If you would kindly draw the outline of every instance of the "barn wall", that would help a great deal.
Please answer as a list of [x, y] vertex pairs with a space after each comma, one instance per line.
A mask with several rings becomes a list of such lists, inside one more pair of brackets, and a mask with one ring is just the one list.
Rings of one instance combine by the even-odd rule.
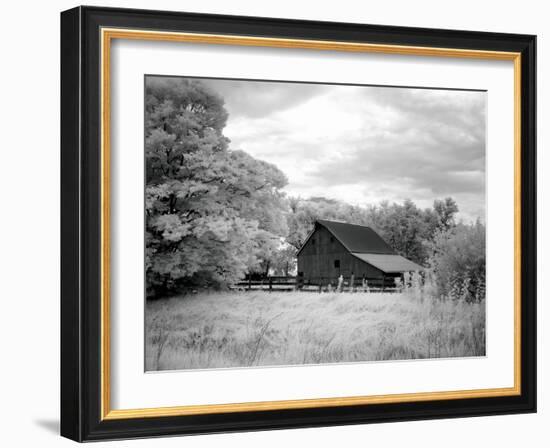
[[[311, 281], [316, 283], [320, 277], [335, 284], [337, 278], [341, 275], [347, 278], [353, 273], [356, 279], [362, 278], [364, 276], [369, 279], [382, 278], [384, 274], [380, 270], [362, 261], [350, 254], [344, 246], [324, 227], [318, 226], [315, 232], [308, 241], [298, 256], [298, 273], [303, 273], [303, 278], [305, 282]], [[335, 260], [340, 260], [340, 267], [336, 268], [334, 264]]]

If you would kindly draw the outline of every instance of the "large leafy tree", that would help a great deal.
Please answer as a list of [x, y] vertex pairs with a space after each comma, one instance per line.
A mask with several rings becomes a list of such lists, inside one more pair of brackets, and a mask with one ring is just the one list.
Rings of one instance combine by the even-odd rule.
[[222, 98], [197, 80], [148, 77], [146, 81], [145, 117], [146, 189], [146, 272], [150, 295], [167, 292], [188, 285], [222, 285], [242, 277], [245, 272], [258, 269], [263, 259], [276, 250], [286, 233], [286, 223], [284, 217], [284, 198], [281, 189], [287, 181], [283, 173], [271, 164], [255, 159], [243, 151], [229, 150], [229, 140], [222, 134], [228, 116]]
[[436, 227], [437, 223], [434, 212], [430, 209], [423, 210], [416, 206], [411, 200], [407, 199], [402, 204], [394, 203], [390, 205], [387, 203], [382, 203], [380, 207], [371, 210], [372, 215], [375, 227], [380, 231], [382, 237], [400, 254], [418, 263], [423, 264], [427, 257], [427, 253], [425, 245], [425, 241], [430, 240]]

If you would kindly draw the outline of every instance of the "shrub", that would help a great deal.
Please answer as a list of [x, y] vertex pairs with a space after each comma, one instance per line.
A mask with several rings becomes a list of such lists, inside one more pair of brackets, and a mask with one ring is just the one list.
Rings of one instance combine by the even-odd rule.
[[478, 221], [472, 225], [460, 224], [453, 228], [436, 233], [433, 241], [430, 245], [431, 254], [428, 261], [433, 275], [437, 293], [440, 297], [469, 302], [480, 301], [485, 298], [485, 271], [486, 267], [485, 244], [485, 226]]

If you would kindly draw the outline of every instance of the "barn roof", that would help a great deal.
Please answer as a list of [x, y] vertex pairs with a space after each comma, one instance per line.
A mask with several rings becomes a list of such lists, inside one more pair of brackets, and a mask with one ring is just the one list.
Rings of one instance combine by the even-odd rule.
[[373, 230], [370, 227], [346, 223], [323, 220], [318, 220], [317, 222], [331, 232], [344, 246], [350, 252], [377, 254], [396, 254], [394, 250]]
[[423, 267], [399, 255], [393, 254], [380, 254], [358, 253], [351, 253], [357, 258], [368, 263], [386, 273], [397, 273], [411, 271], [420, 271], [425, 269]]

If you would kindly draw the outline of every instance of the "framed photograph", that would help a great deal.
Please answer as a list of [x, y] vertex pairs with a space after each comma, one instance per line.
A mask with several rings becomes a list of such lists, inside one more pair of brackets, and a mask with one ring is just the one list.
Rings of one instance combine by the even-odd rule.
[[536, 321], [535, 36], [478, 32], [87, 7], [79, 7], [61, 13], [61, 283], [61, 434], [81, 441], [536, 412]]

